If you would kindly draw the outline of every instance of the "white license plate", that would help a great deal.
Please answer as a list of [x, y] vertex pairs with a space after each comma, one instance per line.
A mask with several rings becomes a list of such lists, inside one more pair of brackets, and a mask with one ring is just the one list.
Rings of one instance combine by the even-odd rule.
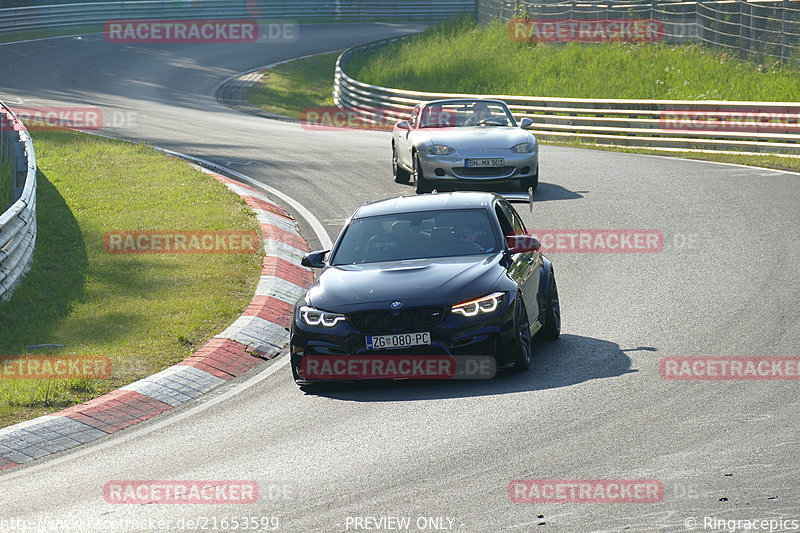
[[418, 333], [413, 333], [377, 336], [366, 336], [366, 347], [370, 350], [401, 348], [413, 346], [427, 345], [431, 345], [430, 332], [420, 332]]
[[483, 159], [465, 159], [465, 167], [500, 167], [504, 166], [504, 158], [485, 158]]

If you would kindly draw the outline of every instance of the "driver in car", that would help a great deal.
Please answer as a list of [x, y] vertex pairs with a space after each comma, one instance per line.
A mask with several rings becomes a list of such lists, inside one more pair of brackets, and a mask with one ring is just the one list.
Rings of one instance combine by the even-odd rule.
[[478, 124], [483, 121], [492, 117], [492, 114], [485, 102], [476, 102], [472, 108], [472, 114], [465, 122], [465, 126], [474, 125]]
[[454, 243], [455, 248], [460, 253], [475, 253], [482, 254], [487, 250], [478, 242], [479, 236], [483, 233], [468, 225], [462, 225], [455, 228]]

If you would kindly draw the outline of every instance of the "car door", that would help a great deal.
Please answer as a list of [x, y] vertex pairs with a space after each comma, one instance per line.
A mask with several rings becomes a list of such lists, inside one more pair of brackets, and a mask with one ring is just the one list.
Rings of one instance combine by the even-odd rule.
[[[509, 274], [517, 283], [521, 290], [531, 324], [540, 316], [540, 312], [538, 300], [539, 278], [539, 272], [542, 266], [542, 260], [540, 251], [514, 254], [512, 263], [508, 269]], [[505, 235], [526, 235], [526, 229], [520, 217], [508, 202], [501, 199], [496, 202], [495, 209], [498, 220]]]

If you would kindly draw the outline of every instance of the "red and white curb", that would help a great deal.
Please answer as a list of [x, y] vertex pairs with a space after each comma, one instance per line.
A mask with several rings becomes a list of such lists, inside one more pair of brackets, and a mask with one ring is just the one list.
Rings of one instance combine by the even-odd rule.
[[48, 415], [0, 429], [0, 470], [88, 443], [153, 417], [178, 405], [201, 395], [250, 369], [264, 359], [275, 357], [288, 341], [294, 304], [313, 282], [313, 273], [299, 264], [308, 247], [290, 215], [256, 189], [207, 170], [203, 170], [238, 194], [256, 214], [262, 231], [265, 253], [261, 275], [254, 297], [246, 310], [234, 323], [185, 360], [162, 371], [82, 404]]

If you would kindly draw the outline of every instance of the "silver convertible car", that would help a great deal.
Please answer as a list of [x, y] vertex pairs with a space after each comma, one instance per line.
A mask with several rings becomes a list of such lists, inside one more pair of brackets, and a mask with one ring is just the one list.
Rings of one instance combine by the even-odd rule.
[[529, 118], [523, 118], [519, 127], [504, 101], [489, 99], [447, 99], [427, 102], [415, 106], [409, 119], [397, 123], [393, 128], [392, 141], [394, 179], [399, 183], [414, 182], [418, 193], [429, 192], [438, 186], [456, 188], [478, 184], [501, 184], [518, 180], [523, 191], [538, 186], [538, 145], [534, 135], [524, 129], [532, 122]]

